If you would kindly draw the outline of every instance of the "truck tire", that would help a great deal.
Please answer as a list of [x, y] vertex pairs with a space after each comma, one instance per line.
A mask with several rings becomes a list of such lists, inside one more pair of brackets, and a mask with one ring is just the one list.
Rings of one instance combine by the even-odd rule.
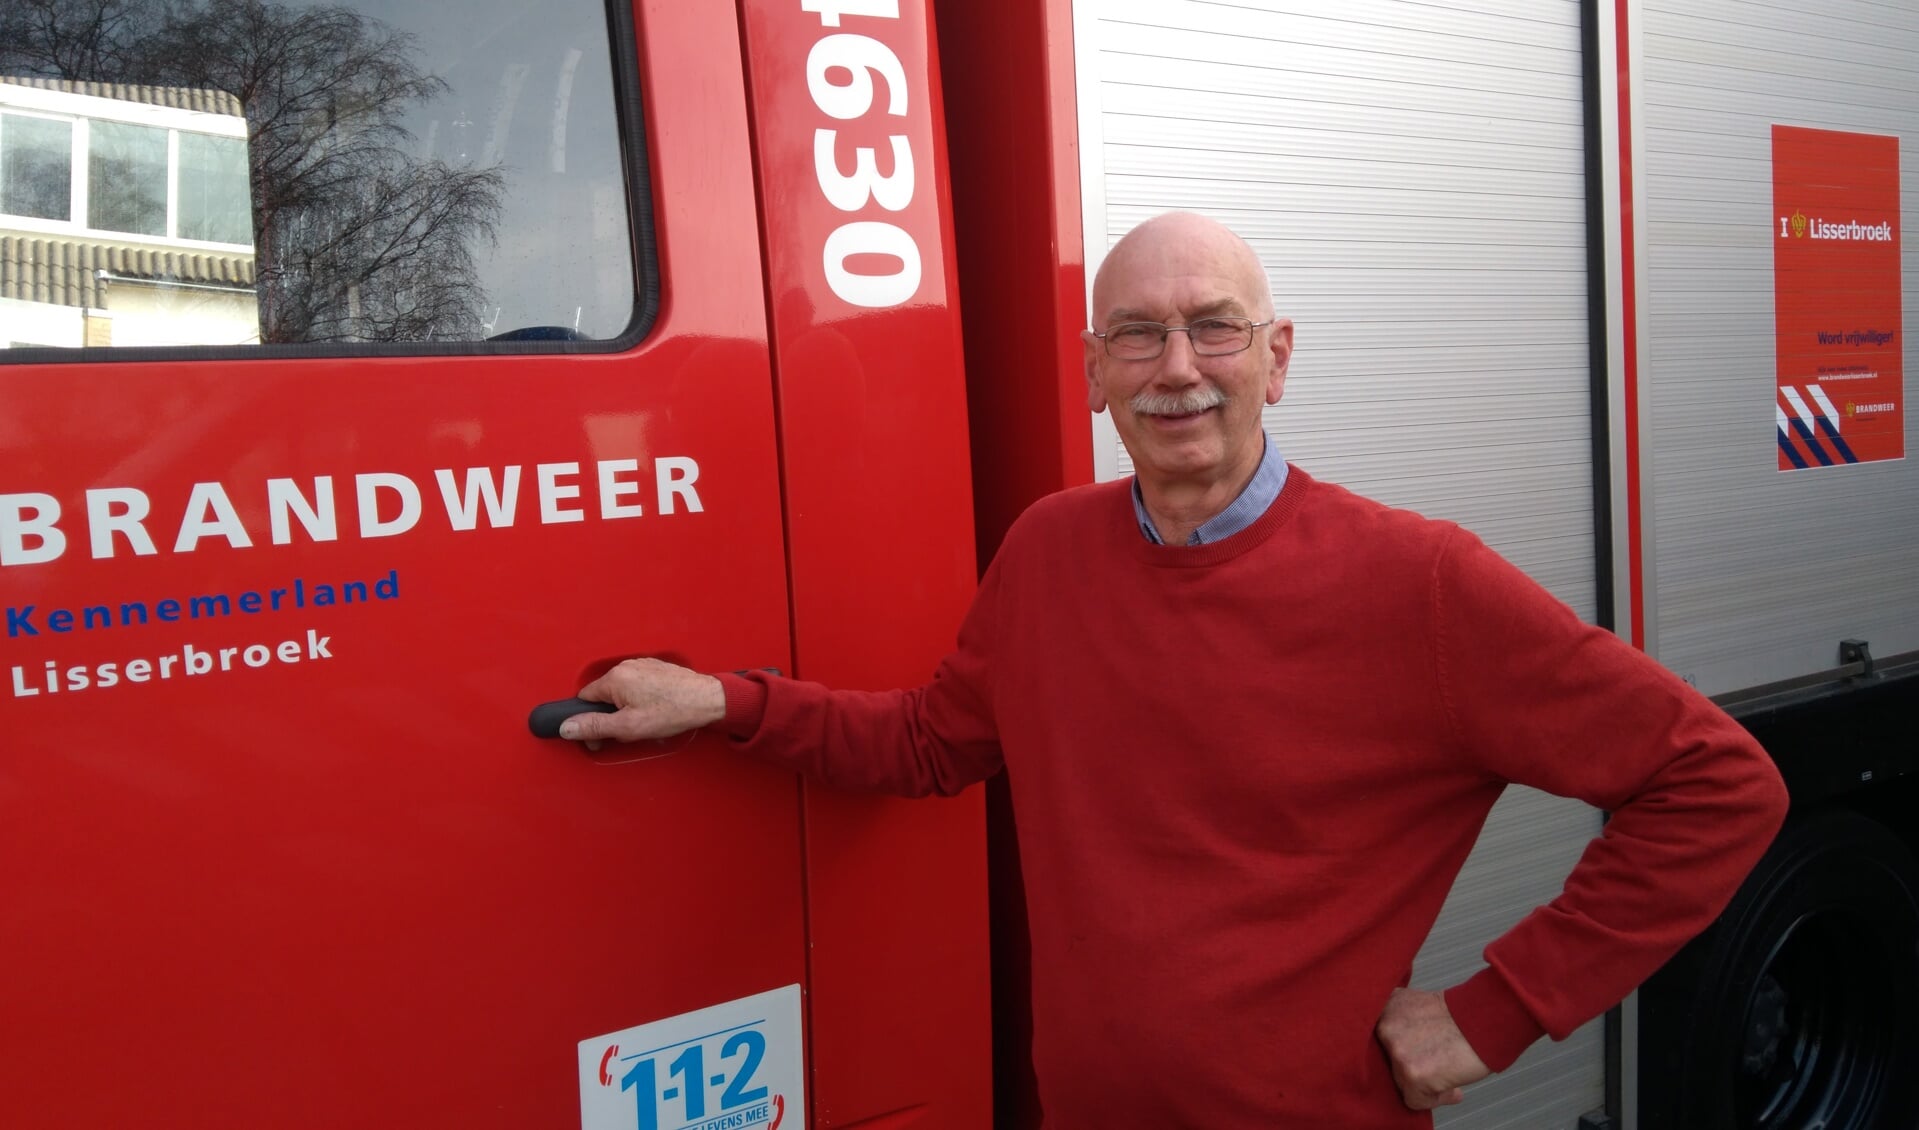
[[1698, 1130], [1902, 1130], [1919, 1125], [1919, 866], [1906, 846], [1885, 827], [1853, 812], [1827, 809], [1789, 822], [1715, 925], [1675, 960], [1693, 987], [1676, 1032], [1675, 1125]]

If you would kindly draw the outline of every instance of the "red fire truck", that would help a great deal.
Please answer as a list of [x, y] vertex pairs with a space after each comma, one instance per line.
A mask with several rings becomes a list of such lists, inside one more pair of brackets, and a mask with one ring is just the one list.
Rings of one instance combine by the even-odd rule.
[[[732, 3], [16, 0], [0, 20], [0, 647], [0, 1126], [682, 1128], [1032, 1126], [1038, 1119], [1023, 1052], [1022, 892], [1003, 793], [909, 802], [831, 792], [731, 755], [711, 737], [592, 754], [529, 734], [526, 713], [634, 654], [874, 688], [920, 682], [948, 646], [980, 568], [1019, 509], [1046, 491], [1130, 470], [1109, 426], [1086, 415], [1079, 347], [1089, 273], [1117, 233], [1170, 207], [1216, 214], [1254, 243], [1300, 336], [1286, 403], [1267, 420], [1288, 458], [1385, 500], [1464, 522], [1571, 603], [1717, 696], [1771, 748], [1794, 790], [1795, 818], [1725, 918], [1622, 1009], [1475, 1089], [1443, 1126], [1872, 1129], [1919, 1117], [1919, 871], [1913, 863], [1919, 535], [1902, 384], [1914, 266], [1898, 256], [1918, 126], [1919, 19], [1901, 5], [1365, 3], [1228, 5], [1191, 0], [742, 0]], [[1436, 986], [1470, 973], [1480, 946], [1553, 891], [1601, 817], [1549, 797], [1514, 796], [1496, 812], [1415, 973]]]

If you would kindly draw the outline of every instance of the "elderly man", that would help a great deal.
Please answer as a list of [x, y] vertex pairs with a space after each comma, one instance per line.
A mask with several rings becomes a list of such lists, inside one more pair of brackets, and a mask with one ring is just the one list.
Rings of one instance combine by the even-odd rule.
[[[1377, 505], [1288, 465], [1261, 429], [1261, 407], [1281, 399], [1293, 344], [1292, 323], [1276, 317], [1261, 265], [1243, 239], [1203, 217], [1174, 213], [1144, 223], [1115, 245], [1097, 276], [1084, 358], [1090, 408], [1112, 412], [1137, 477], [1063, 492], [1036, 503], [1010, 531], [934, 681], [906, 692], [849, 692], [757, 675], [711, 677], [649, 660], [626, 663], [581, 692], [622, 709], [568, 720], [563, 736], [599, 742], [719, 726], [743, 749], [831, 783], [912, 795], [954, 792], [1007, 767], [1014, 792], [1031, 928], [1035, 1069], [1050, 1126], [1416, 1127], [1545, 1033], [1559, 1039], [1624, 996], [1718, 913], [1783, 819], [1785, 792], [1766, 756], [1736, 724], [1657, 664], [1572, 613], [1458, 526]], [[1441, 993], [1407, 988], [1411, 964], [1492, 805], [1508, 781], [1580, 798], [1614, 813], [1559, 894], [1486, 949], [1487, 968]]]

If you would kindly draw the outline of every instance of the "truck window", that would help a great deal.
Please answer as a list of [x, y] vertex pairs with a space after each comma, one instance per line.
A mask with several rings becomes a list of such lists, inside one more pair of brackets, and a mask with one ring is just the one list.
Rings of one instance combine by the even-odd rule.
[[270, 356], [274, 346], [298, 346], [300, 354], [474, 351], [491, 342], [589, 342], [628, 338], [654, 303], [634, 266], [635, 226], [645, 220], [629, 203], [617, 92], [637, 86], [617, 78], [613, 44], [630, 57], [632, 35], [614, 36], [606, 7], [595, 0], [479, 0], [454, 6], [382, 0], [329, 4], [295, 0], [124, 0], [118, 3], [20, 0], [0, 10], [0, 347], [229, 347]]

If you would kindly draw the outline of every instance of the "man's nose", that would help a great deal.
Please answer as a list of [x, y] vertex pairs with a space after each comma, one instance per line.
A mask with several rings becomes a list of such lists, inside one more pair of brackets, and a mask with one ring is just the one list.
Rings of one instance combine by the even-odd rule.
[[1198, 365], [1197, 356], [1188, 333], [1174, 332], [1167, 334], [1162, 351], [1158, 376], [1160, 383], [1175, 386], [1184, 387], [1198, 382], [1202, 379]]

